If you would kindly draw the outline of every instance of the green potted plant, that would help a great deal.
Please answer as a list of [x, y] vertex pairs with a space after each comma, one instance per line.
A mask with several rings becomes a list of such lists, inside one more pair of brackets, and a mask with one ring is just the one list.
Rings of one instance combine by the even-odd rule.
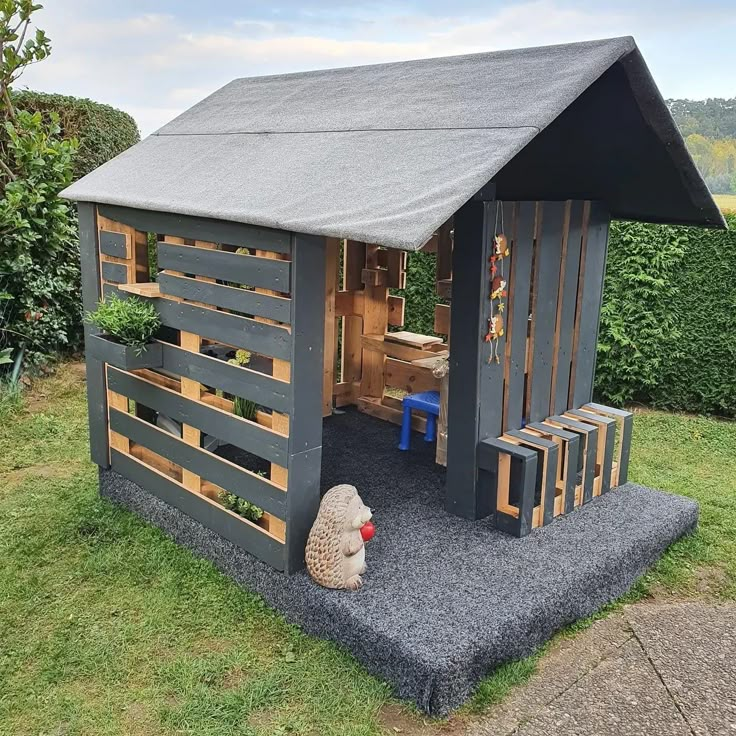
[[162, 366], [162, 345], [152, 339], [162, 324], [153, 304], [133, 296], [123, 300], [114, 295], [108, 299], [101, 301], [95, 311], [87, 314], [86, 321], [100, 329], [102, 334], [88, 336], [86, 347], [88, 355], [122, 369], [156, 368]]

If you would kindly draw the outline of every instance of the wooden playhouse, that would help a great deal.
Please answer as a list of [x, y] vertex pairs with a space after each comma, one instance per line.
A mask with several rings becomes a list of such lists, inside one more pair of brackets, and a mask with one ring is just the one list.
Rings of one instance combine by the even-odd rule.
[[[121, 359], [120, 346], [88, 327], [86, 336], [91, 450], [93, 462], [126, 478], [278, 569], [292, 572], [303, 566], [305, 541], [319, 504], [323, 417], [349, 405], [388, 422], [401, 423], [401, 394], [442, 388], [431, 366], [448, 354], [449, 379], [446, 385], [446, 509], [471, 520], [491, 516], [497, 528], [521, 536], [626, 481], [632, 415], [591, 402], [609, 223], [612, 217], [722, 227], [723, 222], [631, 38], [234, 81], [65, 192], [79, 203], [84, 309], [92, 312], [102, 297], [135, 295], [153, 302], [164, 326], [155, 350], [142, 361]], [[407, 253], [422, 250], [437, 254], [434, 336], [403, 332], [405, 300], [391, 292], [406, 286]], [[264, 510], [255, 524], [217, 502], [224, 490]], [[222, 443], [240, 448], [266, 464], [260, 473], [215, 451]], [[248, 399], [259, 406], [251, 420], [233, 414], [233, 396]], [[224, 360], [239, 348], [251, 352], [248, 366]], [[416, 412], [412, 428], [423, 432], [425, 417]]]

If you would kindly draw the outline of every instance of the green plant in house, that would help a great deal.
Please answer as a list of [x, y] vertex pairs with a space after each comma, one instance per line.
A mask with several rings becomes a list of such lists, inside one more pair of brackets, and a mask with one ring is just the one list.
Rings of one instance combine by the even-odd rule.
[[[258, 407], [256, 403], [250, 400], [235, 396], [233, 398], [233, 412], [235, 415], [251, 421], [255, 419]], [[227, 361], [231, 364], [243, 367], [248, 365], [251, 358], [251, 352], [242, 349], [237, 351], [235, 357]]]
[[101, 301], [95, 311], [88, 314], [86, 318], [89, 323], [97, 327], [106, 335], [114, 339], [121, 344], [132, 347], [136, 355], [142, 355], [147, 345], [161, 326], [160, 318], [153, 305], [143, 300], [133, 296], [123, 300], [114, 295], [109, 299]]
[[231, 493], [224, 491], [220, 493], [220, 502], [222, 506], [235, 513], [255, 523], [259, 521], [264, 513], [262, 509], [247, 501]]

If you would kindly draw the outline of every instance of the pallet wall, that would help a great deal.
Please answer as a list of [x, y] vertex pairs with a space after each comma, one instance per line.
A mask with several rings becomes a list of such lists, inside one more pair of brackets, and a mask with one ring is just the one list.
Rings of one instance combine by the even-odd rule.
[[[93, 459], [103, 467], [110, 467], [278, 569], [293, 570], [303, 565], [304, 542], [318, 506], [321, 451], [321, 400], [326, 247], [323, 239], [229, 223], [112, 207], [80, 206], [85, 310], [93, 310], [100, 296], [135, 294], [154, 303], [163, 324], [161, 367], [124, 371], [88, 354], [90, 414]], [[264, 515], [256, 524], [220, 505], [222, 493], [231, 493], [263, 509]], [[156, 283], [148, 283], [147, 236], [156, 232], [159, 275]], [[233, 414], [233, 396], [251, 400], [261, 406], [252, 421]], [[232, 462], [209, 448], [214, 438], [245, 452]], [[242, 348], [253, 354], [249, 366], [234, 365], [219, 357]], [[165, 416], [182, 427], [178, 435], [155, 424], [155, 417]]]

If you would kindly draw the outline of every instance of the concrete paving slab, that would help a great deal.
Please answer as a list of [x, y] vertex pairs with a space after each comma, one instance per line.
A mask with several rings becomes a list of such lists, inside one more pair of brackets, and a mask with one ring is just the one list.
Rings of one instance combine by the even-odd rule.
[[638, 642], [632, 638], [612, 656], [607, 658], [531, 720], [521, 726], [515, 733], [519, 736], [643, 736], [692, 736], [691, 730], [669, 695]]
[[695, 734], [705, 736], [734, 736], [736, 732], [736, 604], [716, 605], [698, 602], [660, 605], [641, 605], [630, 607], [625, 615], [647, 655]]
[[532, 719], [601, 663], [605, 659], [616, 654], [621, 647], [633, 637], [629, 624], [620, 613], [594, 623], [587, 629], [574, 637], [562, 639], [554, 644], [541, 660], [537, 670], [529, 682], [513, 691], [506, 700], [491, 709], [483, 719], [470, 724], [465, 736], [506, 736], [515, 732], [519, 725]]

